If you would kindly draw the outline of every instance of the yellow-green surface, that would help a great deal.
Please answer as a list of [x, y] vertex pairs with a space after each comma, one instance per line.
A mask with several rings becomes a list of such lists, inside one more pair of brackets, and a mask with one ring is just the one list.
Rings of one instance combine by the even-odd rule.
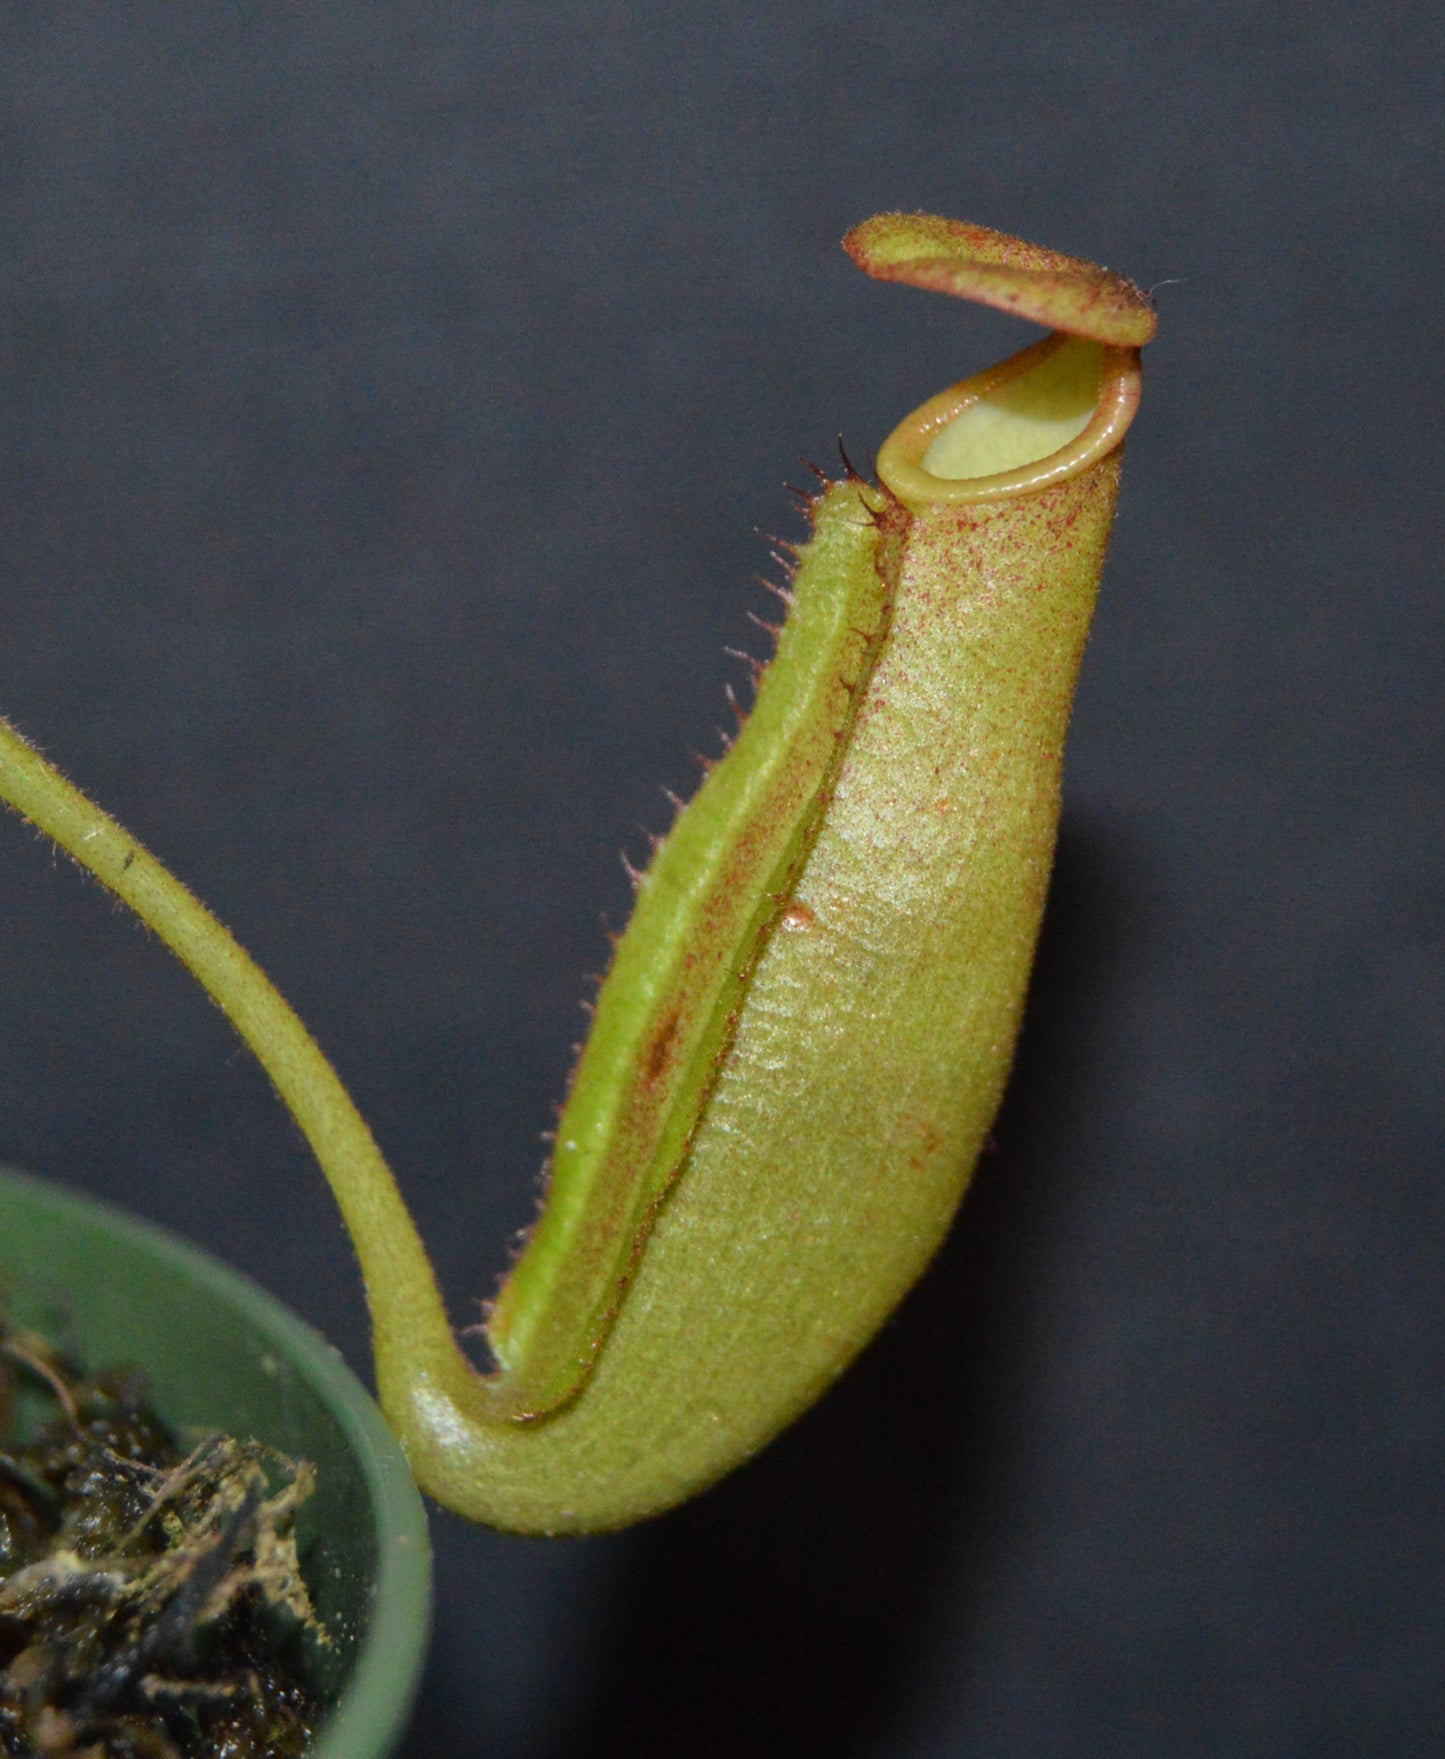
[[[758, 960], [733, 1037], [672, 1194], [661, 1208], [611, 1332], [579, 1397], [543, 1421], [510, 1429], [467, 1424], [468, 1384], [447, 1367], [419, 1382], [406, 1363], [384, 1363], [398, 1397], [417, 1401], [409, 1428], [429, 1441], [415, 1463], [434, 1494], [500, 1525], [557, 1530], [620, 1524], [687, 1495], [760, 1447], [840, 1372], [923, 1269], [947, 1226], [995, 1109], [1009, 1064], [1053, 852], [1064, 730], [1111, 514], [1118, 463], [1109, 457], [1091, 473], [1015, 507], [953, 508], [916, 517], [899, 575], [887, 642], [873, 673], [835, 790], [780, 927]], [[865, 491], [847, 484], [830, 491], [828, 516], [867, 522]], [[957, 570], [987, 560], [986, 589], [957, 591]]]
[[1154, 321], [1141, 295], [1120, 277], [975, 227], [895, 214], [861, 226], [846, 243], [868, 272], [1015, 306], [1069, 331], [924, 404], [879, 451], [880, 489], [849, 476], [817, 497], [786, 623], [747, 726], [658, 850], [603, 991], [565, 1113], [542, 1216], [492, 1315], [498, 1372], [480, 1377], [456, 1346], [420, 1242], [367, 1128], [298, 1019], [235, 942], [162, 867], [8, 729], [0, 725], [0, 793], [108, 883], [187, 962], [264, 1062], [330, 1178], [358, 1250], [373, 1316], [379, 1395], [424, 1488], [456, 1510], [503, 1527], [552, 1532], [615, 1527], [675, 1503], [757, 1450], [843, 1370], [926, 1264], [946, 1229], [999, 1099], [1022, 1006], [1055, 838], [1064, 733], [1113, 513], [1122, 436], [1139, 398], [1137, 350]]

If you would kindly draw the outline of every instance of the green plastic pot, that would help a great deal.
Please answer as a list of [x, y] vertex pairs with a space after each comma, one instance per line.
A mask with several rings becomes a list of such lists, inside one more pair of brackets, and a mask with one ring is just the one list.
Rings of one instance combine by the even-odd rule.
[[407, 1720], [429, 1634], [431, 1561], [425, 1513], [400, 1449], [370, 1397], [330, 1345], [254, 1283], [166, 1231], [34, 1177], [0, 1169], [0, 1255], [12, 1310], [24, 1323], [45, 1329], [91, 1367], [136, 1363], [147, 1372], [160, 1413], [176, 1428], [221, 1429], [268, 1443], [317, 1466], [317, 1490], [298, 1516], [298, 1535], [311, 1593], [335, 1646], [314, 1651], [314, 1677], [328, 1711], [312, 1752], [315, 1759], [382, 1759], [393, 1751]]

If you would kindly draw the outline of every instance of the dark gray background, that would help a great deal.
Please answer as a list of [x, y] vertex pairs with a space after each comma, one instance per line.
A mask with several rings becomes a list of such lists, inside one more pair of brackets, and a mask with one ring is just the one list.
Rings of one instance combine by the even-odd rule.
[[[617, 856], [667, 817], [659, 787], [692, 788], [691, 747], [712, 749], [768, 530], [793, 529], [782, 484], [844, 436], [863, 458], [915, 401], [1029, 338], [1007, 320], [860, 278], [836, 241], [873, 210], [918, 207], [980, 220], [1166, 284], [1103, 602], [1075, 720], [1060, 866], [1014, 1087], [957, 1235], [908, 1307], [827, 1403], [754, 1466], [696, 1505], [634, 1534], [590, 1543], [517, 1542], [438, 1518], [440, 1622], [408, 1759], [830, 1755], [871, 1759], [1416, 1755], [1445, 1750], [1445, 1188], [1442, 1184], [1439, 395], [1441, 24], [1430, 5], [762, 4], [16, 3], [1, 18], [4, 358], [0, 704], [228, 919], [319, 1033], [389, 1150], [458, 1312], [489, 1289], [527, 1215], [585, 984], [628, 904]], [[365, 1324], [353, 1267], [325, 1190], [257, 1071], [159, 948], [18, 826], [0, 834], [0, 1158], [50, 1171], [219, 1248], [365, 1361]]]

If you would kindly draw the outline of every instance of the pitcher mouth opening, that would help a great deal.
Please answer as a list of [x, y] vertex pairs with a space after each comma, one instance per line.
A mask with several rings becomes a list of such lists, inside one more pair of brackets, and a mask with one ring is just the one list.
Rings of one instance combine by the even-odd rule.
[[880, 481], [905, 504], [986, 502], [1036, 492], [1087, 470], [1119, 445], [1138, 407], [1141, 384], [1139, 350], [1057, 331], [1010, 358], [934, 396], [903, 420], [879, 449], [877, 468]]

